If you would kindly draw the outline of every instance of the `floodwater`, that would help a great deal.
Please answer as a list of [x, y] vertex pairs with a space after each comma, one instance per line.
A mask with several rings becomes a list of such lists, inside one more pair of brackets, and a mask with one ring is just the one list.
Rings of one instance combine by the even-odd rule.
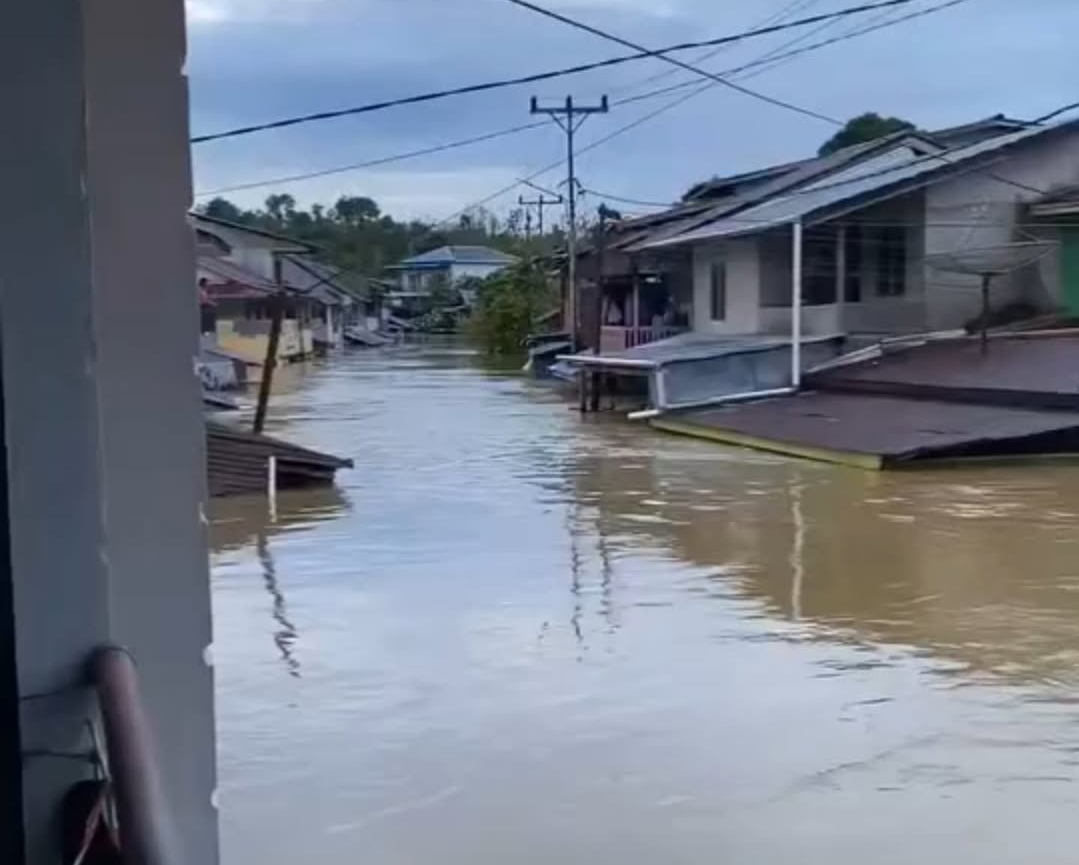
[[494, 865], [561, 862], [672, 863], [1072, 863], [1076, 857], [1079, 784], [1079, 469], [1060, 467], [882, 475], [761, 455], [663, 435], [610, 418], [581, 418], [544, 385], [483, 369], [467, 352], [355, 353], [293, 376], [272, 409], [277, 433], [356, 459], [335, 490], [282, 495], [276, 522], [259, 499], [214, 502], [212, 532], [221, 822], [224, 863], [351, 865]]

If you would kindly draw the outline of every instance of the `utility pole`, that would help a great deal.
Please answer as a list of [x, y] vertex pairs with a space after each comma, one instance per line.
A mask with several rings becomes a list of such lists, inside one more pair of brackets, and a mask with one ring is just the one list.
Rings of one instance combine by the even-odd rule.
[[[562, 195], [550, 198], [546, 198], [542, 193], [536, 199], [528, 200], [519, 195], [519, 205], [527, 208], [536, 207], [538, 212], [538, 234], [541, 239], [544, 234], [544, 208], [547, 206], [556, 205], [564, 203], [564, 199]], [[531, 214], [531, 210], [527, 211], [530, 220]]]
[[540, 106], [536, 97], [531, 98], [531, 114], [548, 114], [565, 131], [567, 140], [568, 203], [567, 252], [568, 257], [567, 280], [567, 292], [570, 315], [570, 333], [572, 350], [576, 352], [578, 344], [579, 314], [576, 279], [576, 187], [574, 136], [587, 117], [593, 114], [607, 113], [609, 109], [608, 97], [604, 94], [599, 105], [581, 106], [575, 105], [572, 96], [567, 96], [563, 104], [544, 107]]
[[279, 287], [270, 300], [271, 316], [270, 330], [259, 389], [253, 426], [253, 432], [259, 434], [263, 433], [277, 360], [278, 350], [287, 300], [287, 290], [283, 279], [281, 259], [275, 254], [273, 261], [274, 282]]

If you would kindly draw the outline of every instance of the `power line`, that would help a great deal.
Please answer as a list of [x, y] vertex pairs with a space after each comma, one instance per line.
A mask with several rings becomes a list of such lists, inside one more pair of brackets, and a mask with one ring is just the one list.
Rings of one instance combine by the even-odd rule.
[[422, 103], [455, 96], [488, 91], [518, 85], [533, 83], [619, 65], [642, 59], [706, 47], [731, 44], [774, 33], [880, 9], [905, 5], [915, 0], [883, 0], [878, 2], [851, 7], [790, 22], [772, 25], [708, 40], [679, 43], [654, 50], [640, 49], [635, 53], [551, 71], [487, 82], [366, 104], [350, 108], [319, 112], [192, 137], [189, 142], [197, 144], [341, 117], [362, 114], [400, 106]]
[[492, 140], [550, 124], [545, 121], [538, 121], [469, 138], [380, 158], [310, 172], [239, 184], [195, 193], [196, 198], [208, 197], [228, 193], [312, 179], [384, 165], [421, 156], [434, 154]]
[[[795, 12], [800, 11], [807, 7], [807, 0], [793, 0], [777, 12], [770, 15], [753, 25], [755, 28], [766, 27], [782, 21]], [[677, 72], [673, 69], [667, 69], [634, 82], [611, 89], [610, 92], [616, 94], [634, 90], [643, 85], [669, 78]], [[730, 49], [730, 45], [722, 45], [694, 58], [693, 62], [698, 65]], [[820, 0], [809, 0], [810, 6]]]
[[[625, 125], [580, 149], [579, 154], [586, 153], [680, 105], [715, 86], [714, 82], [687, 81], [638, 96], [616, 101], [613, 105], [622, 105], [683, 89], [694, 84], [698, 85], [696, 89]], [[971, 0], [948, 0], [936, 6], [860, 30], [846, 33], [791, 51], [767, 61], [758, 59], [726, 71], [720, 74], [734, 74], [759, 65], [763, 62], [769, 62], [806, 53], [871, 32], [893, 26], [965, 3]], [[437, 224], [441, 225], [453, 221], [473, 208], [481, 207], [513, 190], [524, 181], [519, 180], [459, 210]], [[532, 180], [560, 166], [563, 161], [557, 160], [528, 175], [527, 179]]]
[[[843, 126], [843, 122], [837, 119], [813, 110], [768, 95], [723, 78], [718, 75], [660, 52], [652, 52], [656, 58], [701, 76], [743, 94], [775, 106], [784, 108], [797, 113], [838, 126]], [[506, 0], [512, 4], [528, 9], [551, 19], [631, 49], [646, 53], [649, 50], [640, 44], [617, 36], [609, 32], [545, 8], [527, 0]], [[911, 2], [911, 0], [900, 0], [900, 2]]]
[[[300, 181], [383, 165], [479, 143], [544, 126], [546, 122], [535, 122], [443, 144], [361, 162], [304, 173], [249, 182], [197, 193], [195, 197], [199, 198]], [[758, 59], [721, 71], [719, 75], [732, 75], [780, 61], [786, 61], [806, 53], [955, 6], [971, 0], [950, 0], [944, 3], [881, 23], [848, 32], [773, 56], [769, 53]], [[704, 82], [694, 79], [611, 102], [616, 107], [661, 96], [696, 85], [692, 92], [616, 130], [609, 135], [581, 149], [581, 153], [587, 152], [708, 90], [716, 86], [714, 82]], [[481, 206], [522, 184], [532, 186], [531, 180], [562, 165], [561, 161], [556, 161], [529, 176], [528, 180], [517, 181], [443, 221], [450, 221], [473, 207]], [[538, 190], [552, 194], [550, 190]]]
[[1039, 124], [1047, 122], [1063, 114], [1073, 110], [1079, 108], [1079, 102], [1075, 102], [1062, 107], [1035, 119], [1032, 123]]
[[[940, 4], [879, 23], [844, 32], [835, 36], [792, 50], [772, 56], [767, 55], [720, 72], [721, 75], [732, 75], [770, 64], [772, 69], [783, 61], [870, 33], [933, 14], [972, 1], [970, 0], [948, 0]], [[700, 83], [696, 78], [641, 94], [615, 103], [620, 105], [652, 98], [687, 88]], [[704, 89], [708, 89], [713, 85], [709, 84]]]

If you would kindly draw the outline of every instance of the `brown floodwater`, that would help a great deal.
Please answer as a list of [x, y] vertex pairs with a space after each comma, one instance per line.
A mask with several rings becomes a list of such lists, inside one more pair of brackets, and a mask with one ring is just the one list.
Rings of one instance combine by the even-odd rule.
[[426, 350], [352, 354], [290, 374], [272, 410], [273, 432], [355, 459], [335, 490], [282, 494], [275, 522], [259, 499], [217, 500], [211, 509], [221, 818], [224, 861], [332, 865], [494, 865], [561, 862], [674, 863], [1071, 863], [1076, 855], [1075, 818], [1079, 797], [1079, 468], [960, 469], [883, 475], [762, 455], [669, 436], [608, 417], [582, 419], [548, 386], [484, 369], [467, 351]]

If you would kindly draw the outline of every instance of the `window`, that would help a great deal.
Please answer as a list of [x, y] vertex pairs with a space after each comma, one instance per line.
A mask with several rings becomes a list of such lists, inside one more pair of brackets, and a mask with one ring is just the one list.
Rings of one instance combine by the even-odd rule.
[[726, 319], [727, 290], [726, 279], [726, 266], [724, 261], [717, 261], [711, 263], [710, 272], [710, 316], [712, 321], [722, 321]]
[[862, 300], [863, 241], [861, 228], [857, 225], [851, 225], [846, 228], [845, 255], [845, 276], [844, 297], [847, 302], [856, 303]]
[[837, 281], [836, 266], [837, 234], [834, 227], [825, 226], [808, 230], [803, 237], [803, 271], [802, 300], [805, 305], [812, 306], [835, 304], [836, 300]]
[[902, 226], [885, 226], [880, 229], [878, 236], [877, 263], [877, 293], [881, 296], [899, 297], [906, 293], [906, 264], [907, 258], [906, 241], [906, 229]]

